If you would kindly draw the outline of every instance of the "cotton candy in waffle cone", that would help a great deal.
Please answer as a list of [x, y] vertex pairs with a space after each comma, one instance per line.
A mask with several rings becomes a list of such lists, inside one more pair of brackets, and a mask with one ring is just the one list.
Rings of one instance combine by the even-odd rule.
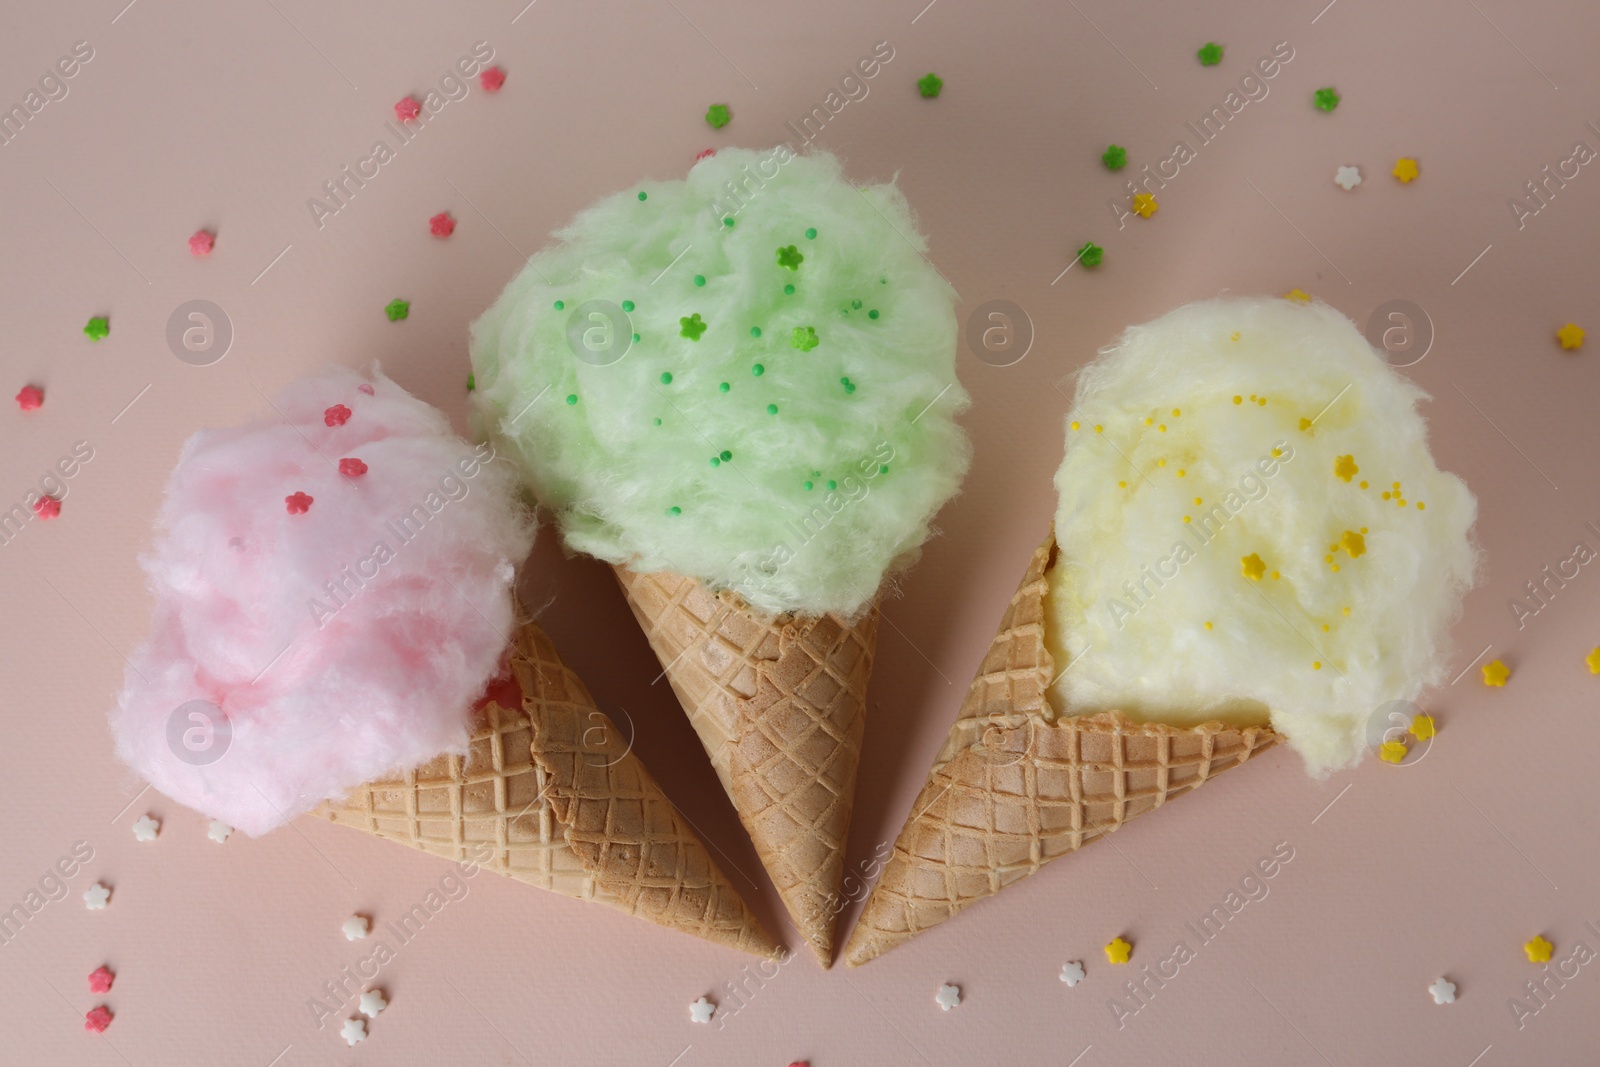
[[452, 860], [470, 862], [564, 896], [601, 903], [654, 923], [764, 957], [780, 951], [684, 819], [631, 750], [631, 743], [596, 706], [582, 681], [563, 663], [544, 630], [531, 621], [521, 624], [510, 657], [510, 677], [491, 687], [489, 699], [475, 712], [468, 754], [443, 756], [395, 778], [368, 783], [340, 803], [324, 804], [315, 815]]
[[1213, 722], [1188, 728], [1134, 723], [1115, 710], [1088, 716], [1056, 718], [1046, 696], [1057, 671], [1045, 641], [1046, 574], [1057, 554], [1053, 534], [1035, 553], [920, 794], [843, 953], [847, 964], [857, 967], [1070, 852], [1185, 793], [1281, 740], [1269, 727], [1236, 728]]
[[878, 620], [875, 603], [853, 621], [836, 616], [770, 616], [753, 611], [731, 592], [713, 592], [697, 580], [670, 573], [640, 574], [621, 566], [614, 568], [625, 595], [701, 741], [796, 926], [825, 968], [831, 964], [844, 861]]

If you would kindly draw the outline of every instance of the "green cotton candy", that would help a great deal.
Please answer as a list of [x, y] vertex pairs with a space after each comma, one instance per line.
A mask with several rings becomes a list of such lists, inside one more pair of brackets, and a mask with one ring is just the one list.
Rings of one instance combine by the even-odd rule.
[[695, 165], [685, 181], [643, 182], [587, 208], [528, 264], [471, 330], [475, 425], [519, 460], [537, 497], [555, 513], [568, 547], [644, 572], [672, 571], [736, 593], [763, 612], [855, 615], [871, 601], [890, 572], [913, 562], [934, 514], [956, 491], [970, 461], [970, 445], [953, 418], [970, 403], [955, 375], [955, 293], [921, 254], [927, 245], [903, 196], [893, 184], [852, 187], [831, 154], [799, 156], [783, 145], [765, 152], [725, 149]]

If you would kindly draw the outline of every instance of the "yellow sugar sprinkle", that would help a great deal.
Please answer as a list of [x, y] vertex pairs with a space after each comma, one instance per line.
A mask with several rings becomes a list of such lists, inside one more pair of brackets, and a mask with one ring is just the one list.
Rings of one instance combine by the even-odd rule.
[[1382, 499], [1387, 500], [1391, 499], [1392, 494], [1386, 490], [1382, 495]]
[[1255, 402], [1257, 399], [1257, 394], [1251, 394], [1249, 398], [1251, 402]]
[[1243, 401], [1241, 395], [1235, 395], [1233, 398], [1233, 403], [1236, 405], [1240, 405]]
[[1369, 488], [1369, 484], [1367, 480], [1362, 480], [1359, 484], [1360, 489], [1365, 489]]
[[1358, 558], [1366, 552], [1364, 533], [1358, 533], [1354, 531], [1347, 530], [1342, 534], [1340, 543], [1353, 559]]
[[1282, 456], [1282, 450], [1278, 448], [1273, 448], [1270, 453], [1273, 458], [1277, 458]]
[[1331, 571], [1337, 572], [1341, 569], [1337, 563], [1331, 565]]
[[1196, 506], [1203, 504], [1202, 498], [1197, 496], [1193, 499]]
[[1313, 419], [1302, 417], [1299, 421], [1299, 429], [1303, 432], [1309, 430], [1313, 423]]
[[1399, 507], [1405, 507], [1407, 502], [1403, 497], [1397, 497], [1396, 502]]
[[1275, 580], [1280, 580], [1281, 576], [1280, 572], [1276, 570], [1272, 572], [1271, 577]]
[[1183, 469], [1178, 469], [1176, 473], [1177, 477], [1181, 478], [1186, 476], [1186, 471]]
[[1259, 406], [1265, 406], [1267, 403], [1267, 397], [1260, 397], [1257, 402]]
[[1345, 616], [1349, 616], [1351, 613], [1351, 608], [1347, 606], [1342, 609]]
[[1425, 502], [1418, 501], [1416, 505], [1418, 510], [1425, 510]]
[[1173, 417], [1177, 417], [1181, 416], [1181, 410], [1178, 408], [1173, 408], [1171, 413]]
[[1330, 555], [1325, 556], [1325, 562], [1332, 564], [1334, 559], [1334, 555], [1328, 554]]
[[1238, 331], [1234, 331], [1231, 336], [1231, 340], [1236, 342], [1240, 339], [1241, 333]]
[[1213, 628], [1213, 624], [1211, 621], [1207, 621], [1204, 623], [1204, 627], [1207, 631], [1211, 631]]
[[1392, 483], [1392, 488], [1397, 491], [1401, 488], [1401, 484], [1398, 480]]
[[1191, 523], [1191, 516], [1185, 515], [1182, 520], [1185, 523]]
[[1080, 423], [1077, 421], [1073, 421], [1070, 425], [1072, 430], [1076, 431], [1080, 429]]
[[1368, 533], [1368, 527], [1362, 527], [1360, 531], [1363, 535]]
[[1124, 479], [1118, 482], [1118, 488], [1127, 488], [1127, 483]]
[[1164, 424], [1160, 424], [1158, 427], [1158, 432], [1166, 432], [1168, 427]]
[[1098, 424], [1094, 428], [1095, 432], [1099, 433], [1103, 432], [1103, 427]]
[[1158, 467], [1165, 467], [1167, 463], [1166, 459], [1163, 458], [1158, 460]]
[[1144, 424], [1148, 426], [1152, 424], [1154, 420], [1150, 417], [1146, 417], [1144, 420]]
[[1322, 628], [1323, 632], [1329, 632], [1331, 627], [1327, 624], [1323, 624]]
[[1323, 667], [1321, 661], [1314, 661], [1312, 666], [1314, 670], [1319, 670]]

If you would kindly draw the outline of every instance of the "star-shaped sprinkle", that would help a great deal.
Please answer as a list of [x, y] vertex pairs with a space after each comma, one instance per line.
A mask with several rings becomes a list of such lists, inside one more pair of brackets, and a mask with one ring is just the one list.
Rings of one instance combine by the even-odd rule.
[[1572, 323], [1568, 323], [1555, 332], [1562, 349], [1575, 350], [1581, 348], [1585, 337], [1584, 329]]
[[1429, 740], [1436, 736], [1437, 730], [1435, 720], [1430, 716], [1424, 713], [1419, 713], [1413, 717], [1412, 721], [1408, 728], [1408, 732], [1419, 740]]
[[1348, 192], [1361, 183], [1362, 179], [1358, 166], [1339, 166], [1336, 171], [1334, 182]]
[[1533, 939], [1526, 943], [1523, 948], [1528, 960], [1535, 963], [1542, 963], [1550, 960], [1554, 945], [1541, 935], [1536, 935]]
[[1062, 966], [1060, 980], [1070, 987], [1074, 987], [1085, 979], [1085, 969], [1081, 961], [1070, 961]]
[[1325, 112], [1330, 112], [1336, 108], [1340, 102], [1340, 95], [1331, 87], [1317, 89], [1314, 93], [1314, 106]]
[[366, 917], [359, 915], [352, 915], [342, 924], [341, 929], [346, 939], [352, 941], [362, 939], [368, 936], [370, 925], [369, 921]]
[[346, 1020], [341, 1028], [340, 1035], [346, 1041], [348, 1046], [352, 1046], [366, 1039], [367, 1035], [365, 1020], [353, 1017]]
[[1266, 571], [1265, 563], [1257, 553], [1253, 553], [1241, 558], [1241, 571], [1244, 576], [1258, 582], [1264, 575]]
[[693, 1022], [705, 1024], [710, 1022], [717, 1006], [703, 996], [690, 1005], [690, 1017]]
[[492, 67], [479, 74], [480, 85], [485, 92], [493, 93], [498, 91], [503, 85], [506, 79], [506, 73], [499, 67]]
[[705, 121], [714, 128], [719, 129], [726, 126], [731, 120], [731, 112], [726, 104], [712, 104], [708, 109], [705, 115]]
[[146, 813], [134, 822], [132, 829], [136, 840], [143, 842], [156, 840], [160, 829], [160, 822]]
[[335, 404], [325, 409], [323, 415], [325, 426], [330, 427], [341, 426], [348, 422], [352, 415], [351, 409], [342, 404]]
[[88, 320], [83, 330], [86, 336], [95, 341], [100, 340], [109, 335], [109, 319], [104, 316], [95, 316]]
[[401, 121], [409, 121], [414, 119], [421, 113], [421, 105], [412, 97], [408, 96], [403, 98], [394, 104], [394, 112]]
[[209, 825], [207, 833], [211, 840], [218, 843], [224, 843], [233, 832], [233, 828], [220, 820], [212, 820]]
[[1503, 687], [1510, 676], [1511, 671], [1501, 660], [1497, 659], [1481, 667], [1483, 680], [1485, 686], [1498, 687]]
[[58, 517], [61, 510], [61, 500], [46, 495], [36, 500], [33, 505], [33, 510], [40, 519], [47, 520]]
[[314, 498], [302, 491], [298, 491], [285, 498], [286, 508], [289, 514], [303, 514], [309, 511], [310, 506], [314, 502]]
[[91, 992], [97, 994], [103, 994], [111, 990], [116, 974], [103, 964], [88, 976], [88, 985]]
[[1214, 66], [1219, 64], [1223, 55], [1223, 47], [1213, 42], [1208, 42], [1197, 51], [1197, 57], [1202, 66]]
[[187, 244], [191, 254], [197, 257], [203, 257], [209, 255], [213, 250], [215, 242], [214, 235], [203, 229], [194, 233], [188, 240]]
[[1407, 753], [1407, 748], [1404, 742], [1399, 740], [1383, 741], [1380, 747], [1380, 759], [1391, 764], [1398, 764], [1403, 761]]
[[1160, 209], [1154, 195], [1146, 192], [1133, 195], [1132, 210], [1142, 218], [1148, 219]]
[[100, 1005], [86, 1012], [84, 1026], [86, 1031], [96, 1033], [103, 1033], [111, 1023], [113, 1015], [106, 1006]]
[[369, 468], [361, 459], [353, 457], [340, 458], [338, 466], [339, 473], [346, 478], [352, 478], [359, 477], [368, 472]]
[[388, 1006], [382, 991], [374, 989], [366, 991], [361, 995], [359, 1003], [359, 1011], [369, 1018], [374, 1018]]
[[957, 1006], [961, 1003], [961, 992], [958, 986], [946, 983], [941, 985], [935, 997], [936, 1002], [943, 1011], [948, 1011]]
[[1104, 951], [1109, 962], [1113, 964], [1122, 964], [1127, 963], [1131, 955], [1132, 945], [1119, 936], [1105, 946]]
[[1359, 473], [1359, 468], [1354, 459], [1353, 455], [1342, 455], [1335, 458], [1334, 471], [1335, 476], [1347, 483], [1351, 481], [1354, 475]]
[[37, 387], [30, 385], [23, 387], [15, 397], [16, 402], [21, 410], [26, 411], [35, 410], [42, 406], [44, 395], [43, 391]]
[[1309, 304], [1313, 299], [1310, 294], [1298, 288], [1294, 288], [1284, 295], [1284, 299], [1291, 301]]
[[776, 252], [776, 260], [778, 265], [796, 272], [805, 258], [798, 250], [796, 245], [791, 245], [779, 248]]
[[934, 98], [940, 95], [943, 83], [942, 79], [930, 71], [916, 82], [920, 95], [924, 98]]
[[396, 298], [385, 306], [384, 310], [389, 322], [399, 321], [408, 318], [410, 304], [407, 300]]
[[452, 235], [456, 225], [455, 220], [446, 212], [441, 212], [429, 218], [430, 234], [437, 238], [447, 238]]
[[1122, 169], [1127, 164], [1127, 153], [1124, 147], [1111, 143], [1102, 154], [1101, 161], [1106, 168], [1113, 171]]
[[82, 894], [87, 910], [103, 910], [106, 906], [112, 891], [101, 883], [97, 882]]
[[1592, 674], [1600, 675], [1600, 647], [1596, 647], [1585, 657], [1585, 661]]
[[708, 327], [702, 319], [699, 313], [693, 313], [690, 317], [680, 318], [680, 336], [696, 342]]
[[813, 327], [808, 325], [803, 327], [795, 327], [791, 334], [791, 347], [804, 351], [809, 351], [815, 348], [821, 343]]
[[1394, 177], [1403, 183], [1408, 183], [1417, 178], [1419, 173], [1417, 161], [1412, 158], [1403, 157], [1397, 160], [1392, 172]]
[[1436, 1004], [1446, 1004], [1455, 1002], [1456, 985], [1440, 976], [1428, 989]]
[[1104, 249], [1090, 241], [1085, 244], [1077, 251], [1076, 258], [1087, 267], [1095, 267], [1103, 263]]

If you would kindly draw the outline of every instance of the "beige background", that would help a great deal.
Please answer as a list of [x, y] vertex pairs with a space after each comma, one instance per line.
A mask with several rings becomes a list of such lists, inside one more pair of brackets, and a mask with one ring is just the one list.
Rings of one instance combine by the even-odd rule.
[[[1552, 332], [1569, 319], [1596, 329], [1600, 172], [1588, 165], [1519, 231], [1506, 200], [1581, 139], [1599, 148], [1598, 15], [1575, 3], [1310, 1], [855, 4], [497, 1], [452, 5], [101, 1], [10, 6], [0, 43], [0, 103], [13, 103], [79, 40], [95, 55], [0, 153], [4, 396], [31, 381], [48, 390], [42, 411], [0, 410], [0, 498], [9, 506], [80, 439], [95, 453], [70, 482], [61, 518], [0, 545], [5, 841], [0, 904], [11, 906], [78, 840], [96, 857], [0, 954], [0, 1011], [9, 1062], [102, 1064], [583, 1063], [710, 1065], [983, 1064], [1585, 1063], [1594, 1054], [1600, 966], [1585, 967], [1520, 1031], [1506, 1003], [1536, 973], [1520, 945], [1543, 932], [1565, 957], [1600, 916], [1593, 759], [1599, 686], [1582, 659], [1600, 640], [1600, 572], [1591, 564], [1519, 631], [1506, 601], [1581, 538], [1598, 549], [1596, 346], [1564, 354]], [[380, 360], [400, 383], [462, 419], [466, 326], [553, 228], [600, 193], [682, 173], [703, 146], [774, 144], [881, 40], [895, 56], [818, 137], [862, 181], [899, 177], [967, 314], [992, 298], [1025, 308], [1037, 337], [1023, 361], [1001, 369], [962, 351], [976, 464], [886, 618], [849, 859], [858, 864], [895, 834], [1051, 508], [1067, 376], [1126, 324], [1212, 294], [1308, 290], [1361, 322], [1392, 298], [1425, 308], [1436, 335], [1427, 357], [1404, 371], [1430, 392], [1435, 455], [1479, 493], [1488, 572], [1455, 631], [1457, 670], [1487, 648], [1517, 672], [1505, 690], [1484, 689], [1476, 671], [1425, 699], [1443, 729], [1423, 760], [1308, 781], [1292, 753], [1276, 752], [855, 973], [795, 960], [742, 1005], [725, 991], [745, 959], [483, 875], [382, 972], [391, 1006], [356, 1050], [314, 1025], [305, 1001], [364, 952], [338, 932], [353, 910], [384, 922], [422, 899], [446, 866], [321, 824], [214, 845], [199, 817], [142, 787], [112, 759], [105, 715], [151, 609], [136, 563], [180, 443], [194, 430], [264, 413], [263, 395], [322, 363]], [[638, 748], [775, 928], [782, 911], [608, 574], [543, 540], [531, 589], [557, 642], [607, 706], [636, 727]], [[1097, 160], [1109, 140], [1153, 162], [1280, 40], [1295, 58], [1160, 195], [1160, 214], [1119, 227], [1106, 202], [1122, 190]], [[492, 45], [506, 88], [451, 103], [320, 231], [304, 202], [383, 134], [395, 99], [427, 90], [477, 40]], [[1108, 967], [1099, 947], [1120, 933], [1152, 964], [1279, 841], [1295, 850], [1264, 900], [1251, 904], [1120, 1030], [1107, 1003], [1133, 969]], [[164, 340], [168, 315], [196, 297], [223, 307], [236, 335], [220, 363], [186, 366]], [[103, 961], [119, 972], [107, 1034], [82, 1033], [86, 974]], [[723, 1003], [723, 1025], [692, 1026], [686, 1005], [704, 993]], [[1087, 238], [1106, 247], [1104, 267], [1058, 275]], [[97, 877], [115, 888], [108, 910], [87, 913], [78, 895]], [[146, 810], [165, 820], [159, 842], [136, 844], [129, 825]], [[191, 259], [184, 241], [200, 225], [217, 229], [216, 253]], [[1442, 973], [1459, 984], [1458, 1003], [1436, 1008], [1425, 988]], [[445, 209], [461, 223], [449, 242], [430, 239], [425, 220]], [[944, 980], [965, 990], [960, 1009], [940, 1013], [932, 997]], [[1402, 154], [1420, 159], [1421, 178], [1403, 187], [1388, 172]], [[1339, 164], [1359, 164], [1366, 181], [1350, 194], [1331, 183]], [[931, 69], [946, 79], [942, 98], [920, 100], [913, 81]], [[714, 132], [700, 118], [714, 100], [732, 105], [733, 125]], [[1193, 51], [1212, 38], [1228, 48], [1219, 68], [1201, 68]], [[1089, 978], [1073, 990], [1056, 979], [1065, 960], [1085, 960]], [[390, 325], [381, 308], [396, 295], [413, 301], [410, 320]], [[1309, 103], [1324, 84], [1345, 97], [1332, 115]], [[80, 327], [103, 312], [113, 333], [91, 345]]]

